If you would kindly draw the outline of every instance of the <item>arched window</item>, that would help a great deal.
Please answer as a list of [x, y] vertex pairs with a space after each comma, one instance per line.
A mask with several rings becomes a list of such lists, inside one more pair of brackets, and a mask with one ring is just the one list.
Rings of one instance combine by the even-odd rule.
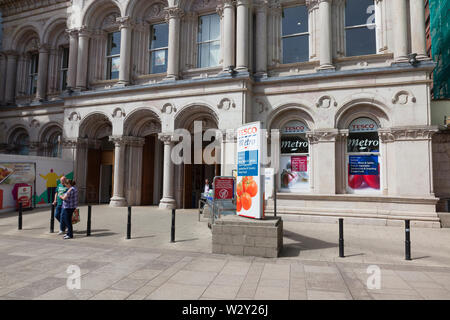
[[309, 60], [309, 34], [308, 9], [304, 4], [303, 6], [299, 6], [283, 8], [282, 15], [282, 49], [283, 63], [287, 63], [304, 62]]
[[8, 142], [12, 147], [11, 152], [12, 154], [27, 155], [29, 154], [29, 136], [25, 129], [21, 128], [17, 128], [11, 134]]
[[349, 126], [349, 135], [348, 135], [346, 152], [347, 172], [348, 179], [346, 188], [348, 193], [372, 193], [380, 191], [380, 145], [378, 131], [379, 126], [375, 121], [370, 118], [365, 117], [361, 117], [352, 121]]
[[38, 73], [39, 57], [39, 53], [35, 52], [31, 53], [30, 54], [29, 64], [28, 83], [29, 83], [28, 92], [29, 95], [33, 95], [36, 94], [37, 90]]
[[160, 23], [158, 24], [154, 24], [150, 26], [150, 48], [149, 46], [150, 54], [150, 68], [149, 73], [153, 74], [158, 73], [165, 73], [167, 70], [168, 43], [168, 23]]
[[345, 26], [346, 48], [346, 56], [356, 56], [372, 54], [376, 54], [376, 34], [375, 11], [375, 7], [374, 0], [346, 0], [345, 15]]
[[286, 122], [282, 127], [281, 132], [280, 173], [280, 176], [279, 174], [281, 191], [288, 192], [305, 192], [310, 190], [309, 182], [309, 143], [305, 133], [310, 130], [304, 122], [297, 120]]

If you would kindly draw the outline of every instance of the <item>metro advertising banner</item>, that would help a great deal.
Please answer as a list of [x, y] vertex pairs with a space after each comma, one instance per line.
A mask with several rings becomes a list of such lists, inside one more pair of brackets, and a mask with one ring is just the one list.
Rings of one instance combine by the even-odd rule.
[[262, 171], [261, 159], [262, 155], [262, 135], [260, 122], [254, 122], [238, 128], [237, 135], [237, 185], [236, 192], [237, 214], [244, 217], [259, 219], [264, 219], [264, 189], [265, 183]]
[[348, 184], [351, 189], [355, 190], [368, 189], [380, 190], [380, 176], [378, 156], [376, 155], [350, 155], [349, 157], [348, 180]]

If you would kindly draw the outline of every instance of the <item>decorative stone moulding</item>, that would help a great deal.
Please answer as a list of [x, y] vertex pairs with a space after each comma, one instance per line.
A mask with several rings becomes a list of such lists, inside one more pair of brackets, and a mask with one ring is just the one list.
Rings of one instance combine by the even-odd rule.
[[116, 119], [124, 118], [125, 116], [126, 115], [124, 110], [122, 109], [124, 108], [117, 108], [113, 110], [112, 116], [115, 120]]
[[73, 112], [69, 115], [68, 120], [72, 122], [80, 121], [81, 119], [81, 118], [80, 114], [76, 112]]
[[34, 119], [30, 122], [30, 125], [29, 123], [30, 128], [38, 128], [40, 126], [40, 122], [38, 120]]
[[319, 108], [328, 108], [331, 106], [337, 107], [338, 104], [337, 103], [333, 97], [328, 95], [325, 95], [320, 98], [316, 104], [316, 107]]
[[430, 140], [434, 133], [438, 132], [438, 126], [426, 126], [424, 127], [388, 128], [383, 128], [378, 130], [380, 138], [383, 143], [387, 143], [397, 141], [402, 141], [425, 140]]
[[171, 114], [176, 112], [178, 110], [170, 103], [166, 103], [166, 105], [165, 103], [161, 109], [161, 112], [165, 114]]
[[235, 108], [235, 104], [231, 99], [227, 98], [223, 98], [219, 103], [217, 106], [218, 109], [228, 110], [232, 108]]
[[416, 98], [411, 92], [406, 90], [402, 90], [402, 91], [397, 92], [392, 99], [392, 103], [395, 104], [407, 105], [411, 100], [412, 104], [416, 102]]
[[256, 109], [259, 114], [263, 113], [269, 110], [269, 109], [265, 104], [264, 102], [257, 98], [255, 100], [255, 111]]
[[331, 129], [327, 130], [321, 130], [311, 131], [306, 133], [307, 138], [309, 139], [311, 144], [313, 144], [321, 142], [334, 142], [339, 133], [338, 129]]

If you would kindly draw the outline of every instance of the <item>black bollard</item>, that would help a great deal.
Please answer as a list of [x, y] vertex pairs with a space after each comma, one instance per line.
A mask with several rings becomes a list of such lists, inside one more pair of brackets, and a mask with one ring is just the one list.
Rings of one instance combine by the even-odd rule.
[[275, 175], [274, 177], [274, 217], [277, 217], [277, 197], [276, 182]]
[[50, 233], [54, 233], [54, 219], [55, 207], [52, 203], [51, 207], [51, 211], [50, 224]]
[[343, 218], [339, 218], [339, 257], [343, 258], [344, 256], [344, 235], [343, 222]]
[[131, 239], [131, 206], [129, 206], [128, 209], [128, 214], [127, 231], [127, 239]]
[[87, 232], [86, 236], [90, 236], [91, 234], [91, 205], [88, 205], [88, 210], [87, 227]]
[[22, 212], [23, 214], [22, 202], [19, 202], [19, 207], [18, 222], [18, 230], [22, 230]]
[[175, 241], [175, 209], [172, 209], [172, 214], [171, 231], [171, 242], [174, 243]]
[[405, 220], [405, 260], [411, 260], [411, 249], [410, 232], [410, 220]]

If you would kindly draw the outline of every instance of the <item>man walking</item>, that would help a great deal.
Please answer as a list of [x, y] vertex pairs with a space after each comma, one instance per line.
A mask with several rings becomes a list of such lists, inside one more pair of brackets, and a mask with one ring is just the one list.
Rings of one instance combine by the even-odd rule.
[[55, 209], [55, 217], [58, 221], [60, 224], [60, 230], [58, 234], [59, 235], [63, 234], [65, 231], [66, 227], [62, 218], [62, 207], [63, 201], [61, 198], [67, 191], [68, 189], [65, 184], [66, 184], [66, 178], [67, 177], [63, 176], [60, 178], [60, 182], [56, 189], [53, 205], [56, 206]]

